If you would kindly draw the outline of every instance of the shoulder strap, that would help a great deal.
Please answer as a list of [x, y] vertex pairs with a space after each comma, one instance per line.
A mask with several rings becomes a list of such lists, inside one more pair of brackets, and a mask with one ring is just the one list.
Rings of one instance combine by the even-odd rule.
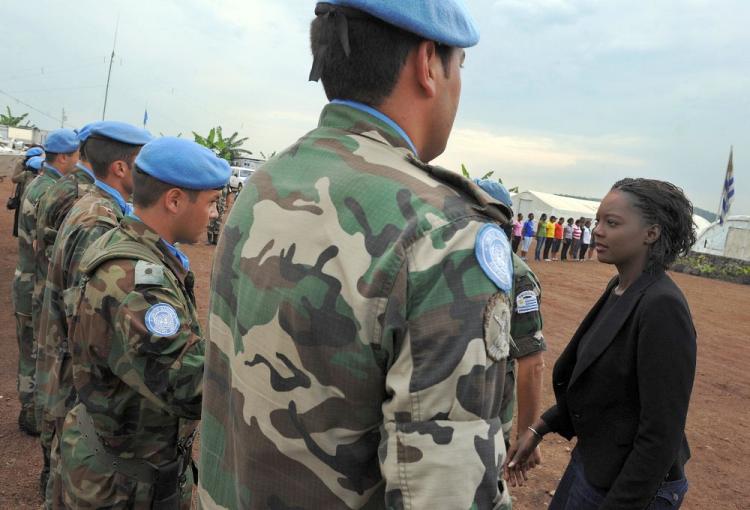
[[144, 249], [143, 245], [134, 241], [128, 240], [123, 240], [107, 245], [111, 234], [109, 233], [103, 236], [93, 243], [86, 252], [92, 256], [85, 256], [80, 265], [80, 269], [81, 273], [89, 276], [103, 263], [110, 260], [126, 258], [126, 259], [143, 260], [154, 264], [165, 265], [161, 260], [148, 250]]

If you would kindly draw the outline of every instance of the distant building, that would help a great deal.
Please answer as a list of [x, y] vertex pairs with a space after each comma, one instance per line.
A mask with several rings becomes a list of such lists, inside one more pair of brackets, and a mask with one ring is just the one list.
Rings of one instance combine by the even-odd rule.
[[35, 127], [20, 127], [0, 126], [0, 140], [5, 145], [15, 148], [19, 148], [25, 145], [43, 145], [49, 132]]
[[247, 168], [255, 170], [267, 161], [263, 159], [253, 158], [238, 158], [232, 161], [232, 166], [239, 167]]
[[693, 248], [694, 252], [720, 256], [746, 261], [750, 261], [750, 216], [729, 216], [722, 226], [717, 222], [710, 225], [700, 234]]
[[520, 213], [525, 217], [530, 213], [534, 213], [537, 220], [543, 212], [550, 216], [568, 218], [572, 217], [578, 219], [582, 217], [588, 219], [594, 219], [599, 206], [599, 201], [586, 200], [568, 197], [542, 192], [529, 190], [512, 195], [514, 213]]

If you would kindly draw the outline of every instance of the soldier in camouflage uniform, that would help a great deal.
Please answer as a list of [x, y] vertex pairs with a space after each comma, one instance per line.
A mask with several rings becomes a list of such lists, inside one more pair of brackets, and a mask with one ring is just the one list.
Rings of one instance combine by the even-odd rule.
[[18, 224], [21, 206], [21, 200], [26, 186], [37, 176], [41, 166], [32, 167], [28, 164], [32, 158], [39, 157], [43, 161], [44, 152], [41, 147], [35, 146], [26, 151], [24, 159], [19, 160], [12, 174], [11, 181], [16, 185], [13, 196], [9, 199], [8, 208], [14, 210], [13, 231], [13, 236], [18, 238]]
[[217, 204], [218, 217], [211, 220], [208, 225], [207, 234], [208, 244], [217, 245], [220, 234], [223, 215], [225, 212], [227, 205], [227, 199], [229, 192], [229, 188], [228, 186], [222, 190], [221, 196]]
[[84, 151], [96, 177], [94, 188], [74, 204], [61, 225], [52, 251], [44, 294], [38, 339], [39, 351], [37, 359], [37, 403], [44, 413], [44, 422], [52, 436], [50, 458], [50, 479], [47, 485], [45, 508], [62, 508], [59, 466], [59, 443], [54, 432], [62, 429], [63, 420], [75, 401], [76, 396], [73, 387], [67, 322], [72, 318], [72, 303], [65, 297], [74, 295], [80, 281], [79, 264], [85, 249], [106, 232], [116, 227], [131, 207], [127, 202], [132, 192], [132, 166], [141, 146], [152, 138], [146, 130], [118, 122], [107, 121], [79, 132]]
[[93, 189], [94, 177], [85, 156], [84, 148], [88, 126], [77, 133], [78, 141], [82, 144], [79, 149], [80, 157], [74, 167], [51, 186], [37, 205], [37, 217], [34, 248], [35, 266], [34, 282], [31, 300], [32, 306], [32, 323], [37, 353], [35, 375], [36, 379], [35, 412], [45, 461], [40, 481], [41, 491], [43, 495], [49, 470], [50, 449], [53, 435], [54, 422], [45, 421], [45, 413], [38, 394], [40, 387], [44, 387], [48, 374], [39, 368], [46, 365], [44, 358], [45, 352], [44, 345], [45, 335], [40, 334], [40, 322], [42, 315], [42, 301], [51, 251], [60, 225], [73, 204], [84, 194]]
[[22, 198], [18, 234], [18, 260], [13, 282], [12, 296], [15, 313], [19, 351], [18, 389], [21, 408], [19, 423], [21, 430], [36, 436], [39, 432], [34, 401], [36, 346], [32, 323], [32, 304], [31, 299], [34, 283], [33, 279], [35, 271], [34, 245], [37, 215], [37, 205], [47, 191], [62, 175], [73, 167], [78, 159], [78, 139], [72, 130], [62, 129], [49, 133], [46, 144], [46, 161], [40, 174], [27, 187]]
[[[541, 411], [542, 372], [544, 367], [543, 354], [546, 348], [542, 332], [543, 323], [540, 309], [541, 299], [541, 285], [535, 274], [521, 258], [513, 254], [514, 283], [513, 288], [513, 314], [511, 320], [511, 347], [506, 372], [506, 378], [501, 409], [502, 427], [506, 446], [509, 450], [509, 458], [515, 450], [515, 444], [511, 447], [511, 433], [513, 426], [514, 406], [518, 392], [518, 431], [526, 431]], [[508, 191], [502, 183], [483, 179], [474, 180], [484, 191], [512, 209], [513, 202]], [[511, 510], [512, 502], [506, 480], [502, 479], [503, 501], [498, 510]], [[536, 467], [541, 461], [541, 455], [538, 447], [527, 463], [527, 470]]]
[[167, 510], [190, 507], [194, 475], [191, 469], [191, 446], [200, 413], [205, 346], [196, 312], [192, 275], [187, 257], [172, 244], [176, 242], [196, 242], [203, 238], [209, 218], [216, 215], [215, 204], [231, 173], [228, 164], [209, 150], [185, 139], [162, 137], [145, 145], [136, 159], [134, 173], [134, 213], [88, 247], [80, 262], [81, 283], [71, 301], [77, 303], [68, 331], [72, 342], [73, 378], [79, 401], [66, 417], [59, 443], [63, 493], [66, 508], [150, 508]]
[[255, 172], [227, 219], [214, 261], [202, 420], [199, 500], [202, 508], [255, 509], [492, 509], [501, 503], [498, 484], [505, 451], [499, 415], [510, 339], [512, 264], [510, 244], [498, 224], [509, 221], [510, 209], [455, 172], [426, 164], [443, 152], [458, 103], [463, 47], [473, 45], [478, 38], [468, 14], [457, 1], [443, 1], [438, 15], [427, 2], [388, 3], [372, 0], [318, 4], [311, 37], [315, 61], [311, 78], [321, 76], [331, 103], [324, 108], [317, 128]]

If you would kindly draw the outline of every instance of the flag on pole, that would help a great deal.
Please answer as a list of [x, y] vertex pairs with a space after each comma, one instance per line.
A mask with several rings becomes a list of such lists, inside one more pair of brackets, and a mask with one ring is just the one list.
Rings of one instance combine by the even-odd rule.
[[146, 108], [144, 111], [143, 124], [143, 125], [145, 129], [148, 119], [148, 113]]
[[723, 225], [724, 221], [729, 213], [730, 207], [734, 197], [735, 192], [734, 188], [733, 165], [733, 149], [730, 149], [730, 153], [721, 199], [719, 215], [719, 224]]

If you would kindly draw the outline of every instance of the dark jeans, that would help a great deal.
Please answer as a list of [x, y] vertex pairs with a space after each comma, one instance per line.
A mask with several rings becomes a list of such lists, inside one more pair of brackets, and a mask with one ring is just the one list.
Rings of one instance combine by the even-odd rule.
[[577, 257], [581, 260], [583, 260], [587, 251], [589, 247], [589, 245], [587, 244], [581, 243], [579, 257]]
[[535, 256], [535, 260], [540, 260], [540, 255], [542, 254], [542, 250], [545, 244], [545, 239], [547, 238], [541, 237], [537, 237], [536, 240]]
[[560, 250], [560, 248], [562, 240], [560, 239], [554, 239], [552, 246], [552, 250], [553, 258]]
[[547, 238], [545, 242], [544, 249], [544, 259], [549, 259], [549, 255], [554, 239], [555, 238]]
[[521, 237], [519, 236], [513, 236], [512, 241], [512, 247], [513, 253], [517, 253], [518, 248], [521, 241]]
[[572, 243], [572, 239], [567, 239], [567, 238], [563, 240], [563, 245], [562, 249], [561, 260], [567, 260], [567, 257], [568, 251]]
[[[570, 462], [557, 488], [554, 496], [549, 506], [549, 510], [597, 510], [606, 498], [607, 491], [593, 486], [586, 480], [580, 454], [574, 449]], [[652, 501], [646, 510], [676, 510], [680, 507], [688, 488], [688, 479], [684, 479], [668, 482], [663, 482]]]

